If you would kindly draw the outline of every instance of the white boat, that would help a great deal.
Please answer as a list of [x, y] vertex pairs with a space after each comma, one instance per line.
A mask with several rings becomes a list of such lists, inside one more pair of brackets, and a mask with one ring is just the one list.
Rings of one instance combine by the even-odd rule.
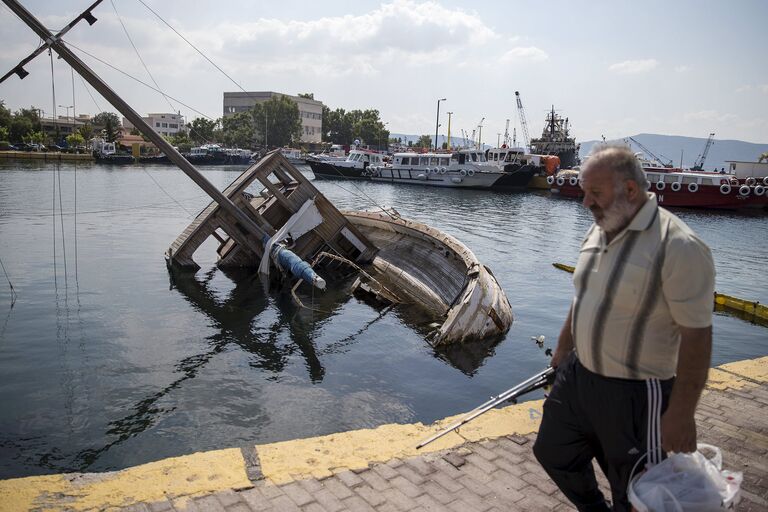
[[305, 164], [305, 160], [300, 149], [290, 148], [285, 147], [280, 149], [281, 154], [291, 163], [295, 165], [301, 165]]
[[463, 149], [453, 153], [422, 153], [408, 152], [395, 154], [390, 164], [369, 167], [368, 172], [373, 181], [379, 181], [414, 184], [443, 187], [485, 189], [493, 188], [497, 181], [505, 177], [505, 173], [496, 166], [488, 164], [484, 151], [474, 149]]
[[384, 155], [374, 151], [358, 149], [352, 149], [346, 159], [341, 161], [324, 159], [325, 160], [313, 159], [308, 159], [307, 162], [310, 166], [316, 178], [321, 179], [329, 178], [352, 179], [363, 179], [368, 177], [367, 172], [368, 168], [372, 166], [380, 166], [384, 164]]

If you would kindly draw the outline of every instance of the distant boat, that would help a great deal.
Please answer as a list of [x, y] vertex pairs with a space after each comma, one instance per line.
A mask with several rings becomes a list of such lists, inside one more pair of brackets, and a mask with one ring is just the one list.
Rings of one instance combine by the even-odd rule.
[[[645, 165], [643, 169], [648, 181], [648, 190], [655, 193], [661, 206], [732, 210], [768, 208], [768, 177], [758, 179], [753, 177], [740, 179], [735, 176], [718, 173], [692, 171]], [[551, 186], [551, 191], [565, 197], [582, 198], [583, 194], [580, 184], [579, 171], [566, 170], [547, 178]]]
[[[490, 149], [486, 152], [488, 163], [497, 166], [505, 172], [505, 177], [495, 184], [494, 188], [518, 189], [531, 187], [533, 178], [555, 174], [560, 164], [559, 157], [555, 156], [530, 154], [525, 152], [524, 148], [513, 148], [502, 146], [503, 147]], [[541, 188], [537, 186], [532, 188]]]
[[569, 122], [568, 118], [563, 119], [553, 108], [547, 115], [541, 138], [535, 138], [530, 140], [530, 152], [533, 154], [557, 156], [560, 160], [561, 168], [572, 168], [580, 164], [578, 156], [579, 147], [574, 138], [570, 137], [569, 128]]
[[117, 153], [115, 142], [108, 142], [103, 139], [98, 138], [91, 141], [92, 153], [96, 162], [105, 164], [118, 165], [132, 164], [136, 162], [134, 158], [131, 154]]
[[223, 148], [217, 144], [205, 144], [198, 147], [193, 147], [190, 152], [183, 155], [188, 161], [196, 165], [227, 165], [248, 164], [252, 156], [252, 152], [248, 150], [236, 148]]
[[496, 166], [488, 163], [484, 152], [478, 149], [463, 149], [453, 153], [419, 153], [413, 152], [397, 153], [393, 156], [392, 163], [369, 167], [368, 173], [373, 181], [379, 181], [441, 187], [479, 189], [487, 189], [496, 188], [496, 183], [509, 176]]
[[301, 165], [305, 164], [305, 160], [300, 149], [299, 149], [285, 147], [280, 149], [281, 154], [293, 165]]
[[368, 179], [369, 175], [366, 172], [369, 166], [379, 166], [384, 164], [383, 155], [374, 151], [357, 149], [352, 149], [345, 160], [337, 160], [313, 158], [308, 158], [307, 161], [317, 179]]

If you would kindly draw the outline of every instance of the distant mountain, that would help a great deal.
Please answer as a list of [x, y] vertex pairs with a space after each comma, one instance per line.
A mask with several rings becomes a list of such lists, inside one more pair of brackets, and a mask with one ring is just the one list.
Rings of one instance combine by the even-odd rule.
[[[420, 137], [420, 135], [396, 133], [390, 133], [390, 139], [401, 139], [405, 145], [409, 141], [416, 143]], [[467, 146], [471, 145], [471, 141], [467, 139], [463, 139], [462, 137], [452, 133], [451, 136], [451, 142], [452, 146]], [[438, 146], [441, 147], [443, 143], [447, 142], [447, 136], [441, 133], [438, 137]], [[495, 141], [493, 141], [494, 145], [488, 145], [488, 143], [492, 141], [485, 140], [482, 146], [486, 149], [495, 147]], [[434, 133], [430, 134], [424, 134], [430, 136], [430, 138], [434, 138]]]
[[[703, 138], [650, 134], [639, 134], [631, 136], [660, 158], [665, 163], [670, 159], [676, 167], [680, 165], [681, 151], [683, 167], [691, 167], [704, 149], [707, 139]], [[725, 160], [757, 161], [760, 155], [768, 150], [768, 144], [758, 144], [735, 140], [721, 140], [715, 138], [714, 142], [710, 149], [704, 165], [705, 170], [720, 169], [727, 166]], [[592, 141], [581, 142], [580, 157], [588, 155], [593, 145], [599, 141]], [[630, 143], [635, 151], [643, 151], [636, 144]], [[620, 142], [625, 139], [618, 139], [610, 142]]]

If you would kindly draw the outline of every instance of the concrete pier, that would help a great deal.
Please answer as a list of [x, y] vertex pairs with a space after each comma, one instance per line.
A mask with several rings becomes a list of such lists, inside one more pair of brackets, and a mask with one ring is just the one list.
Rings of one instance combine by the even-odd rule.
[[[47, 510], [114, 510], [140, 512], [182, 511], [203, 512], [302, 511], [306, 512], [369, 511], [557, 511], [574, 510], [534, 460], [531, 449], [541, 415], [541, 399], [495, 410], [418, 452], [415, 444], [456, 418], [447, 418], [435, 424], [386, 425], [373, 429], [341, 433], [314, 438], [200, 453], [159, 461], [112, 473], [51, 475], [0, 481], [0, 511]], [[699, 440], [722, 448], [725, 468], [744, 472], [740, 511], [768, 511], [768, 357], [726, 364], [713, 369], [697, 413]]]

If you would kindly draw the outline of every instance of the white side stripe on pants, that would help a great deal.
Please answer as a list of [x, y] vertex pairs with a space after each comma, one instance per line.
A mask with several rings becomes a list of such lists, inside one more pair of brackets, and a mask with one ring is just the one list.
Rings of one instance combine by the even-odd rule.
[[647, 409], [648, 413], [647, 424], [647, 446], [648, 466], [651, 467], [661, 462], [662, 455], [661, 444], [660, 420], [662, 403], [662, 396], [660, 382], [658, 379], [646, 379], [648, 395], [648, 405]]

